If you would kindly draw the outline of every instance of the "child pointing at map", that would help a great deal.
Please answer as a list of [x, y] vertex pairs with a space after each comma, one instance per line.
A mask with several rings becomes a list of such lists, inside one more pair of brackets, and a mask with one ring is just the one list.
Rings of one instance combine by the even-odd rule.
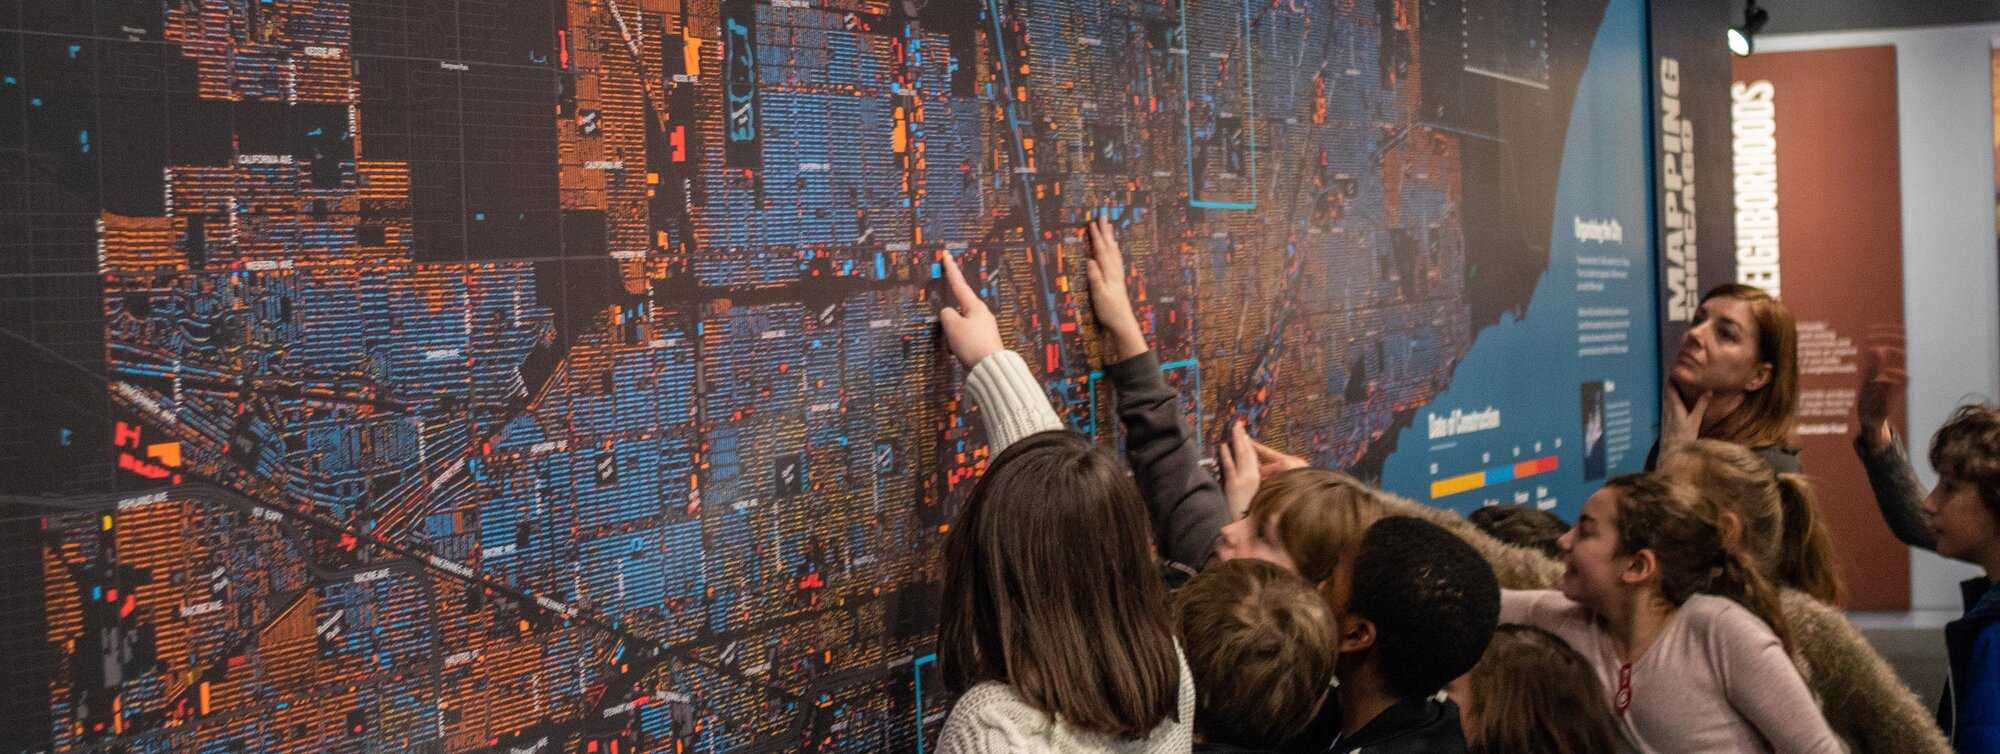
[[[1476, 662], [1493, 630], [1499, 594], [1491, 569], [1470, 548], [1431, 524], [1407, 519], [1372, 534], [1384, 514], [1373, 490], [1345, 475], [1320, 469], [1299, 469], [1264, 480], [1257, 450], [1241, 424], [1234, 426], [1222, 459], [1225, 485], [1203, 468], [1180, 415], [1178, 395], [1166, 382], [1127, 297], [1123, 259], [1110, 222], [1101, 216], [1089, 225], [1092, 255], [1087, 265], [1093, 305], [1114, 361], [1103, 368], [1117, 395], [1117, 413], [1126, 431], [1127, 457], [1149, 510], [1161, 557], [1192, 571], [1212, 561], [1253, 556], [1305, 576], [1339, 618], [1340, 687], [1327, 697], [1311, 727], [1293, 736], [1287, 751], [1465, 751], [1457, 707], [1431, 696]], [[967, 387], [984, 413], [983, 421], [996, 443], [1028, 427], [1056, 427], [1045, 397], [1018, 358], [978, 361]], [[945, 312], [943, 326], [956, 354], [969, 363], [983, 354], [958, 351], [958, 343], [974, 339], [958, 313]], [[1407, 583], [1413, 573], [1434, 577], [1422, 584]], [[1354, 576], [1363, 567], [1375, 575], [1363, 579]], [[1207, 641], [1212, 637], [1183, 637], [1184, 642]]]
[[1165, 589], [1154, 568], [1145, 505], [1118, 460], [1081, 434], [1064, 430], [1019, 356], [1005, 349], [994, 316], [947, 255], [943, 266], [955, 304], [939, 314], [949, 349], [969, 369], [966, 390], [980, 413], [994, 456], [952, 524], [944, 545], [945, 575], [937, 653], [945, 684], [957, 698], [939, 737], [937, 751], [946, 754], [1033, 752], [1092, 754], [1185, 754], [1191, 750], [1195, 695], [1193, 682], [1170, 625]]

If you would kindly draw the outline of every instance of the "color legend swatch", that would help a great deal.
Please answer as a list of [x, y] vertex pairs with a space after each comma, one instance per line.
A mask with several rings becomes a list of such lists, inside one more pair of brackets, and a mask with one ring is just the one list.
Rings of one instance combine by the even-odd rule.
[[1430, 495], [1433, 500], [1481, 488], [1490, 485], [1549, 473], [1559, 469], [1558, 456], [1550, 455], [1507, 465], [1501, 465], [1470, 473], [1431, 482]]

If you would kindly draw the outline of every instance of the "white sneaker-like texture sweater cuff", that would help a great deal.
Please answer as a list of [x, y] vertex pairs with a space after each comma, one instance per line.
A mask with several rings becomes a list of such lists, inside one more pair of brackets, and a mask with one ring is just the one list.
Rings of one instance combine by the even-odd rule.
[[991, 455], [997, 456], [1008, 446], [1020, 439], [1039, 432], [1062, 429], [1064, 425], [1053, 410], [1047, 395], [1032, 375], [1022, 357], [1010, 350], [1000, 350], [984, 358], [969, 371], [966, 382], [966, 393], [980, 409], [980, 417], [989, 442]]

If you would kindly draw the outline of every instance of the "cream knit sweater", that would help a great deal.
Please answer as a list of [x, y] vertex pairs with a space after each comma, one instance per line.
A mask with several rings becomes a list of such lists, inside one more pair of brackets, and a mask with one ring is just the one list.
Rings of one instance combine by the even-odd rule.
[[1192, 677], [1181, 656], [1177, 720], [1163, 720], [1145, 739], [1123, 740], [1072, 729], [1021, 699], [1009, 686], [994, 681], [975, 685], [955, 703], [944, 725], [936, 750], [940, 754], [1187, 754], [1191, 752], [1195, 694]]
[[[1177, 720], [1163, 720], [1144, 740], [1121, 740], [1072, 729], [1024, 701], [1006, 684], [991, 682], [977, 684], [958, 699], [947, 718], [935, 750], [940, 754], [1181, 754], [1191, 753], [1195, 695], [1192, 677], [1177, 647], [1180, 672]], [[966, 390], [978, 410], [994, 456], [1019, 439], [1039, 432], [1064, 428], [1041, 386], [1034, 379], [1020, 355], [1003, 349], [981, 360], [967, 375]]]
[[1008, 446], [1025, 437], [1044, 431], [1063, 429], [1064, 425], [1051, 407], [1050, 398], [1032, 375], [1022, 357], [1010, 350], [1000, 350], [984, 358], [968, 372], [965, 384], [966, 392], [977, 409], [987, 436], [991, 456], [996, 457]]

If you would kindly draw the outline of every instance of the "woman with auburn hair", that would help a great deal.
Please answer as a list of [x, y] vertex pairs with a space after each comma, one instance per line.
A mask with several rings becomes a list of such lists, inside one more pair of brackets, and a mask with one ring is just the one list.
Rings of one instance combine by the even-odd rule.
[[1669, 369], [1662, 399], [1660, 442], [1649, 455], [1647, 469], [1654, 469], [1660, 447], [1697, 439], [1717, 439], [1740, 444], [1757, 452], [1771, 467], [1782, 474], [1801, 471], [1797, 450], [1790, 445], [1798, 396], [1797, 333], [1795, 320], [1783, 303], [1758, 287], [1727, 283], [1710, 290], [1702, 299], [1696, 320], [1683, 337], [1679, 354]]
[[1003, 347], [995, 319], [947, 255], [943, 264], [957, 307], [944, 309], [940, 317], [950, 349], [969, 370], [966, 390], [981, 411], [994, 457], [951, 526], [944, 545], [944, 585], [938, 656], [945, 685], [957, 698], [937, 742], [942, 754], [1041, 752], [1069, 754], [1183, 754], [1191, 750], [1195, 695], [1192, 679], [1173, 634], [1164, 585], [1155, 566], [1146, 506], [1119, 460], [1080, 434], [1058, 429], [1046, 400], [1015, 401], [1040, 394], [1017, 383], [1028, 378], [1019, 356]]
[[1450, 694], [1460, 705], [1467, 743], [1474, 754], [1596, 754], [1629, 750], [1612, 718], [1607, 696], [1592, 666], [1558, 636], [1533, 626], [1500, 625], [1476, 668], [1450, 686]]

